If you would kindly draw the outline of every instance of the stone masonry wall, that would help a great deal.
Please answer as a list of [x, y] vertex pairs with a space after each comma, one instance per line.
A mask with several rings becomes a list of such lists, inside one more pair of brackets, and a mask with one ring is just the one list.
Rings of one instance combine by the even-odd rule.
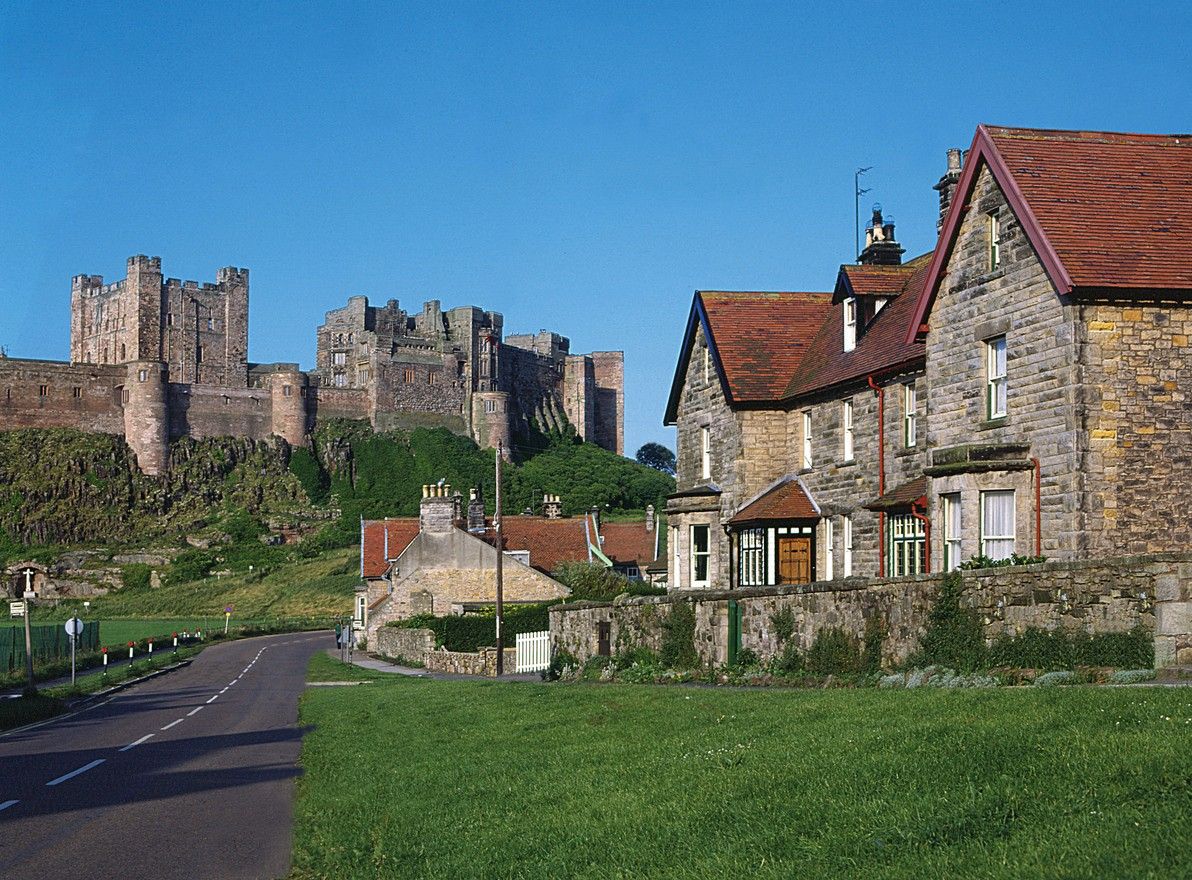
[[[1086, 550], [1085, 528], [1080, 505], [1085, 438], [1081, 429], [1085, 403], [1081, 390], [1075, 306], [1063, 304], [1052, 286], [1023, 229], [987, 168], [981, 170], [932, 309], [927, 345], [927, 396], [931, 401], [926, 440], [932, 450], [968, 444], [1027, 444], [1041, 465], [1042, 554], [1054, 559], [1076, 558]], [[941, 522], [938, 495], [945, 492], [960, 492], [963, 517], [961, 557], [979, 554], [979, 491], [991, 489], [1015, 489], [1017, 511], [1015, 552], [1034, 553], [1033, 491], [1030, 472], [1004, 472], [959, 474], [930, 481], [931, 517]], [[1002, 335], [1007, 339], [1007, 417], [990, 421], [986, 411], [985, 340]], [[1001, 265], [990, 271], [988, 216], [992, 211], [1000, 218]], [[933, 541], [933, 568], [942, 565], [942, 544]]]
[[1192, 455], [1192, 308], [1185, 304], [1139, 305], [1089, 304], [1082, 309], [1086, 331], [1084, 378], [1090, 393], [1088, 404], [1089, 453], [1086, 460], [1086, 527], [1090, 549], [1105, 554], [1168, 551], [1192, 545]]
[[[908, 578], [824, 583], [620, 599], [612, 604], [576, 603], [550, 609], [552, 651], [566, 650], [582, 661], [596, 654], [599, 622], [608, 622], [614, 652], [640, 644], [657, 651], [661, 643], [661, 623], [675, 601], [696, 601], [696, 646], [705, 665], [727, 663], [728, 602], [738, 601], [742, 615], [741, 648], [753, 650], [764, 660], [780, 650], [771, 619], [775, 611], [789, 607], [794, 613], [796, 625], [792, 638], [799, 651], [806, 651], [824, 628], [841, 627], [860, 639], [870, 618], [877, 617], [888, 633], [882, 648], [884, 665], [902, 664], [917, 647], [939, 588], [940, 574]], [[1100, 561], [1060, 562], [962, 572], [965, 604], [979, 611], [988, 641], [1002, 635], [1019, 636], [1028, 628], [1059, 629], [1092, 633], [1123, 632], [1138, 626], [1155, 629], [1156, 666], [1192, 663], [1192, 554], [1165, 554]]]
[[67, 364], [56, 362], [3, 358], [0, 362], [0, 426], [5, 429], [66, 427], [112, 434], [123, 434], [124, 427], [121, 394], [128, 373], [123, 365]]
[[422, 662], [422, 656], [435, 650], [435, 635], [433, 630], [424, 628], [412, 628], [384, 626], [377, 631], [375, 638], [368, 646], [372, 652], [392, 660], [403, 659]]
[[[496, 660], [497, 652], [495, 647], [485, 647], [476, 652], [455, 652], [435, 648], [435, 636], [432, 630], [385, 626], [377, 634], [374, 652], [389, 659], [412, 661], [422, 664], [428, 671], [443, 673], [492, 677], [496, 675]], [[504, 653], [504, 668], [507, 673], [514, 672], [516, 664], [516, 648], [505, 648]]]

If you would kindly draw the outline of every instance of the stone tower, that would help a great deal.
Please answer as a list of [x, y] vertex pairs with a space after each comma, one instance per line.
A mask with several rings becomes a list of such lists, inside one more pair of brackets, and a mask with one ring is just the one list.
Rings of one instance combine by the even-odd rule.
[[158, 475], [167, 471], [169, 454], [169, 413], [166, 365], [160, 361], [140, 360], [128, 362], [126, 383], [122, 392], [125, 441], [137, 456], [138, 466], [145, 474]]

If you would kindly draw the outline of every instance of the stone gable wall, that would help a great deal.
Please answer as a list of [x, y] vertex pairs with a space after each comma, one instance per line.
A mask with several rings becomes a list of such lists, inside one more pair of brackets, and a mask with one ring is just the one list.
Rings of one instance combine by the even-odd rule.
[[1084, 377], [1089, 389], [1088, 418], [1089, 453], [1086, 458], [1086, 526], [1090, 549], [1105, 554], [1161, 551], [1192, 546], [1192, 407], [1192, 309], [1185, 304], [1139, 305], [1092, 304], [1082, 307], [1086, 335]]
[[[752, 650], [765, 661], [782, 648], [774, 634], [772, 614], [789, 607], [795, 616], [794, 645], [806, 652], [821, 631], [837, 626], [861, 639], [868, 619], [877, 618], [888, 634], [883, 644], [884, 665], [902, 664], [917, 647], [939, 589], [940, 574], [885, 580], [851, 579], [847, 581], [622, 599], [612, 603], [577, 603], [557, 606], [550, 611], [552, 651], [566, 650], [582, 661], [597, 654], [598, 623], [608, 622], [614, 653], [640, 644], [653, 650], [661, 648], [661, 624], [675, 601], [695, 601], [696, 647], [704, 664], [720, 665], [727, 662], [728, 601], [738, 601], [742, 615], [741, 648]], [[1093, 561], [1063, 562], [962, 572], [965, 605], [978, 610], [989, 642], [1004, 633], [1016, 637], [1029, 628], [1093, 633], [1124, 632], [1140, 626], [1155, 630], [1156, 666], [1192, 663], [1192, 554], [1164, 554]]]
[[[926, 441], [933, 450], [965, 444], [1026, 444], [1041, 463], [1042, 553], [1049, 558], [1072, 559], [1086, 550], [1086, 522], [1079, 509], [1086, 440], [1081, 429], [1085, 404], [1080, 372], [1076, 308], [1060, 301], [1019, 222], [987, 168], [980, 172], [932, 310], [927, 345], [927, 396], [931, 399]], [[942, 522], [939, 494], [960, 491], [963, 510], [962, 558], [979, 554], [979, 491], [1010, 488], [1016, 491], [1016, 552], [1027, 555], [1034, 553], [1034, 490], [1030, 471], [955, 474], [931, 479], [930, 514], [935, 522]], [[1007, 418], [993, 422], [986, 419], [985, 339], [1004, 334], [1007, 339]], [[1001, 260], [999, 268], [989, 271], [987, 213], [996, 212], [1001, 224]], [[942, 565], [942, 543], [933, 541], [933, 568]]]

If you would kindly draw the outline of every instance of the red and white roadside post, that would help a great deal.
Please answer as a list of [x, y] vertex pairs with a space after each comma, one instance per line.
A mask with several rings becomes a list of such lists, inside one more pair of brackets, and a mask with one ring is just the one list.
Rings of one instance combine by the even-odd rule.
[[102, 653], [103, 671], [102, 675], [106, 677], [108, 669], [108, 649], [106, 646], [101, 649]]
[[131, 669], [133, 663], [134, 651], [134, 644], [133, 640], [128, 642], [129, 656], [129, 668]]
[[174, 631], [173, 636], [173, 653], [177, 654], [178, 646], [178, 633]]
[[153, 641], [151, 637], [148, 641], [148, 653], [150, 662], [152, 661], [153, 647]]

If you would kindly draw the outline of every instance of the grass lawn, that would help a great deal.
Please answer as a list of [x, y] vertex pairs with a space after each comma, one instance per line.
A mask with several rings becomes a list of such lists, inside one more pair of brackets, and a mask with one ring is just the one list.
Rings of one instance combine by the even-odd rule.
[[[1192, 690], [1181, 688], [1031, 688], [964, 691], [755, 690], [619, 685], [558, 685], [439, 681], [379, 675], [366, 687], [309, 689], [302, 700], [301, 721], [314, 727], [304, 740], [295, 833], [294, 877], [537, 878], [699, 878], [1168, 877], [1192, 875]], [[348, 678], [327, 657], [312, 662], [314, 678]]]

